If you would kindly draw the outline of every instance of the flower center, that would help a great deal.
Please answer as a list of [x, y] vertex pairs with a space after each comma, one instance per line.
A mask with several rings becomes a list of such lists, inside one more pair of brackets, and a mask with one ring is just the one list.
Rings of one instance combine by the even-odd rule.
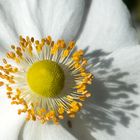
[[88, 85], [92, 83], [93, 75], [87, 70], [93, 65], [88, 65], [88, 60], [84, 56], [84, 51], [80, 50], [75, 51], [75, 43], [72, 41], [66, 44], [64, 40], [53, 41], [50, 36], [43, 38], [40, 40], [35, 40], [34, 37], [28, 37], [24, 38], [20, 36], [19, 46], [11, 45], [12, 50], [6, 53], [7, 58], [3, 58], [3, 63], [0, 67], [0, 86], [3, 86], [5, 92], [13, 105], [19, 105], [22, 107], [18, 109], [18, 114], [27, 113], [26, 120], [38, 120], [42, 123], [53, 121], [56, 125], [60, 119], [64, 119], [65, 115], [67, 115], [72, 118], [76, 117], [75, 116], [76, 112], [80, 111], [83, 105], [83, 101], [91, 95], [87, 89]]
[[58, 96], [61, 92], [62, 88], [63, 90], [65, 78], [64, 73], [62, 69], [56, 62], [49, 60], [43, 60], [41, 61], [35, 62], [29, 69], [27, 73], [27, 80], [28, 84], [32, 91], [34, 91], [36, 94], [47, 97], [53, 97]]

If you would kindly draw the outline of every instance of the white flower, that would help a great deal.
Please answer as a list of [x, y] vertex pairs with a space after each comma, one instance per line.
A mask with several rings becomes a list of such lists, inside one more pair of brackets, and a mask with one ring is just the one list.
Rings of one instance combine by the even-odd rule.
[[66, 120], [62, 122], [62, 125], [55, 125], [47, 124], [43, 125], [38, 122], [31, 122], [33, 121], [26, 122], [24, 115], [18, 117], [16, 107], [11, 106], [10, 102], [5, 95], [5, 91], [1, 87], [0, 104], [0, 140], [50, 140], [54, 139], [59, 140], [71, 140], [76, 139], [85, 140], [83, 139], [91, 140], [95, 139], [100, 140], [116, 140], [114, 139], [127, 140], [139, 140], [140, 136], [139, 131], [140, 128], [139, 121], [140, 110], [139, 105], [140, 95], [139, 97], [140, 81], [140, 66], [139, 68], [140, 61], [139, 57], [140, 53], [140, 48], [136, 36], [135, 31], [131, 24], [130, 16], [125, 6], [121, 0], [75, 0], [39, 0], [41, 1], [33, 0], [0, 0], [0, 50], [1, 58], [3, 58], [7, 50], [9, 50], [8, 46], [12, 44], [18, 44], [18, 35], [29, 36], [33, 36], [38, 39], [40, 39], [45, 36], [51, 35], [56, 40], [60, 38], [65, 39], [67, 42], [74, 39], [78, 48], [84, 49], [86, 53], [86, 57], [91, 59], [89, 60], [95, 65], [90, 71], [94, 74], [95, 78], [92, 86], [88, 87], [93, 96], [86, 101], [84, 109], [77, 115], [75, 119], [71, 120], [72, 125]]

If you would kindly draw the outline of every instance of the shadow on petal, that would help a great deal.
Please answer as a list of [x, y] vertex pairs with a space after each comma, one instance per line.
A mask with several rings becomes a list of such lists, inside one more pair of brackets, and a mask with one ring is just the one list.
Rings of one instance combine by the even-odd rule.
[[18, 136], [18, 140], [24, 140], [23, 136], [23, 132], [25, 128], [26, 123], [25, 121], [20, 129]]
[[75, 38], [75, 40], [78, 40], [79, 37], [82, 32], [86, 22], [90, 8], [92, 1], [93, 0], [85, 0], [85, 5], [84, 12], [81, 23], [79, 30]]
[[108, 135], [115, 136], [116, 132], [115, 127], [118, 123], [119, 124], [124, 127], [129, 129], [129, 125], [132, 120], [138, 118], [138, 116], [139, 115], [135, 114], [135, 110], [140, 106], [136, 104], [134, 99], [131, 99], [132, 96], [136, 96], [134, 97], [137, 98], [138, 92], [136, 91], [137, 85], [136, 83], [131, 83], [131, 84], [124, 80], [126, 76], [129, 76], [129, 72], [121, 70], [122, 69], [112, 67], [112, 64], [115, 58], [111, 58], [105, 59], [109, 54], [109, 53], [104, 52], [101, 50], [95, 50], [95, 51], [86, 55], [87, 58], [90, 58], [91, 63], [93, 63], [95, 67], [88, 69], [94, 74], [95, 78], [92, 83], [93, 84], [88, 87], [89, 91], [94, 95], [85, 101], [84, 105], [84, 109], [79, 112], [76, 117], [75, 119], [71, 120], [72, 125], [71, 129], [67, 124], [67, 122], [62, 122], [63, 127], [64, 127], [72, 134], [78, 139], [83, 140], [87, 139], [90, 140], [95, 140], [97, 139], [93, 136], [92, 132], [106, 132]]

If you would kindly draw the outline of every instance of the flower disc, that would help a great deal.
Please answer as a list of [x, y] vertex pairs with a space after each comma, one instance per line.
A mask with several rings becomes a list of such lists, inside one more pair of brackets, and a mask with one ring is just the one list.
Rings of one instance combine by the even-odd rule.
[[64, 83], [64, 79], [65, 79], [63, 70], [62, 69], [57, 63], [49, 60], [44, 60], [36, 62], [29, 68], [29, 69], [27, 73], [27, 81], [31, 90], [35, 92], [36, 94], [47, 97], [54, 97], [60, 94], [62, 89], [63, 89]]

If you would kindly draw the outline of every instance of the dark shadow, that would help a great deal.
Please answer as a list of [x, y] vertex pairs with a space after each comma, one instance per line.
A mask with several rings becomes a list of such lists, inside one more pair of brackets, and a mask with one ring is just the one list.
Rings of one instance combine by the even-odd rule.
[[82, 32], [85, 25], [85, 23], [87, 19], [90, 8], [92, 1], [93, 0], [85, 0], [85, 5], [84, 12], [81, 23], [79, 30], [75, 38], [75, 40], [78, 40], [79, 37]]
[[18, 136], [18, 140], [24, 140], [23, 137], [23, 133], [26, 123], [25, 121], [20, 129]]
[[104, 59], [110, 54], [105, 52], [101, 50], [94, 50], [96, 51], [90, 53], [85, 56], [90, 59], [90, 63], [94, 63], [94, 67], [88, 69], [94, 74], [94, 73], [100, 76], [96, 77], [95, 75], [95, 78], [93, 82], [88, 88], [88, 89], [93, 95], [93, 96], [86, 100], [84, 104], [84, 109], [80, 111], [77, 115], [75, 119], [71, 120], [72, 126], [70, 129], [66, 122], [68, 121], [62, 122], [63, 127], [65, 128], [73, 135], [79, 140], [86, 140], [84, 139], [92, 140], [96, 140], [96, 138], [91, 135], [91, 132], [104, 131], [110, 135], [113, 136], [115, 135], [115, 127], [118, 123], [122, 125], [124, 127], [129, 128], [130, 121], [133, 119], [138, 117], [135, 113], [136, 108], [140, 106], [134, 102], [135, 101], [131, 99], [130, 95], [136, 96], [139, 94], [136, 90], [137, 86], [135, 82], [130, 84], [126, 81], [125, 81], [121, 79], [125, 77], [130, 75], [127, 71], [123, 71], [119, 68], [112, 68], [112, 64], [114, 59], [112, 58]]

